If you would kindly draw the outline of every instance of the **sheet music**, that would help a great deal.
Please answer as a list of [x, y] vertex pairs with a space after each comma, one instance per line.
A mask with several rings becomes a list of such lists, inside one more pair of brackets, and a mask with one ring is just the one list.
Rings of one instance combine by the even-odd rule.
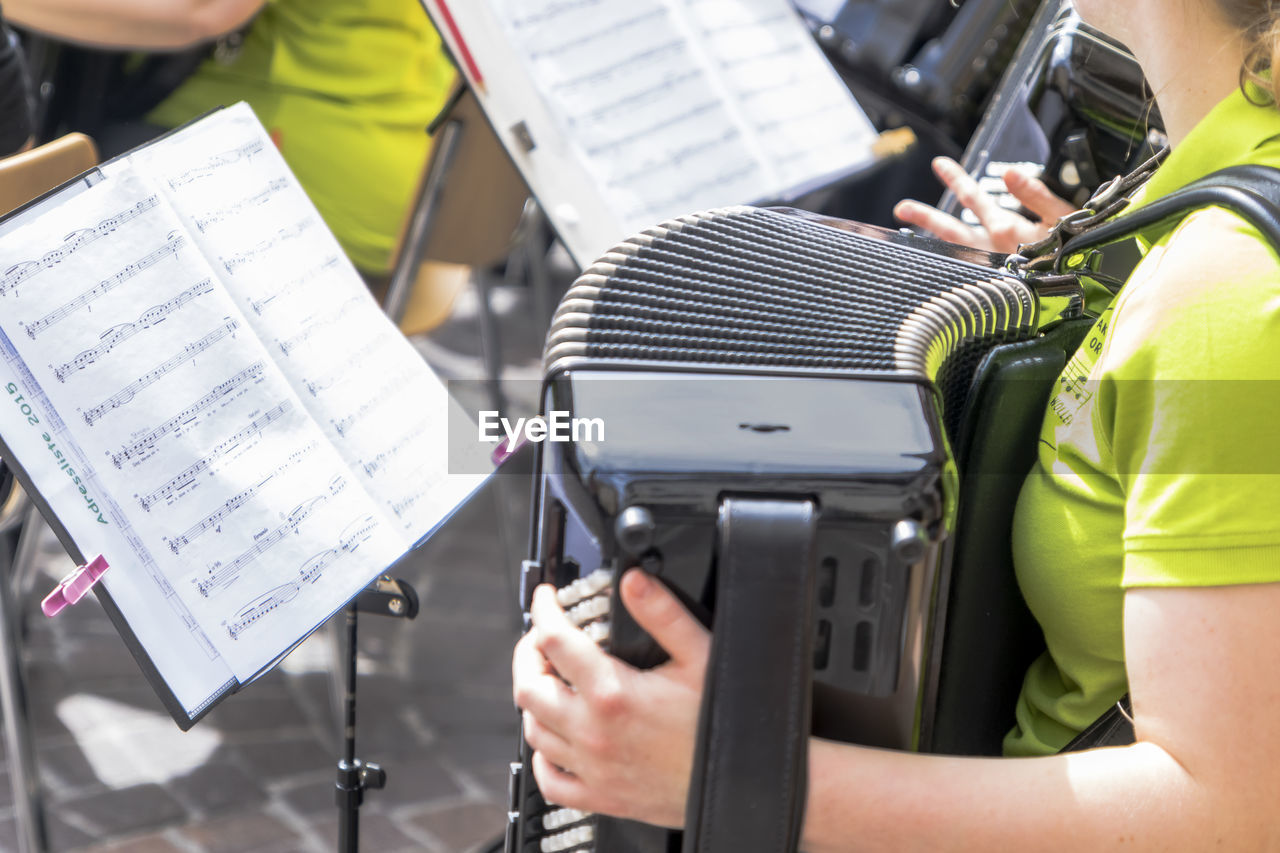
[[545, 105], [624, 227], [631, 232], [669, 217], [711, 207], [769, 199], [869, 162], [875, 131], [823, 57], [787, 0], [489, 0]]
[[642, 227], [667, 217], [705, 207], [742, 202], [763, 195], [774, 182], [761, 154], [728, 108], [716, 82], [674, 16], [670, 3], [654, 0], [492, 0], [538, 89], [613, 208], [628, 227]]
[[382, 312], [305, 195], [246, 104], [211, 115], [198, 126], [138, 155], [182, 214], [206, 255], [219, 261], [217, 273], [311, 415], [354, 472], [360, 486], [380, 502], [384, 516], [402, 532], [405, 549], [431, 530], [480, 483], [476, 476], [448, 476], [446, 416], [450, 403], [446, 389]]
[[731, 99], [774, 170], [778, 193], [819, 182], [868, 162], [876, 134], [864, 115], [853, 104], [848, 90], [815, 45], [807, 29], [798, 24], [795, 13], [786, 2], [775, 0], [683, 0], [684, 11], [710, 61], [719, 69], [719, 78], [731, 94]]
[[[402, 553], [405, 541], [358, 485], [230, 297], [165, 198], [159, 185], [122, 163], [104, 181], [13, 232], [0, 246], [0, 327], [4, 335], [6, 368], [40, 422], [46, 464], [64, 472], [88, 508], [69, 529], [85, 553], [105, 553], [113, 567], [103, 579], [142, 641], [189, 714], [232, 676], [245, 682]], [[56, 510], [78, 505], [63, 482]], [[262, 231], [263, 239], [304, 239], [299, 233]], [[206, 162], [182, 176], [194, 184]], [[36, 424], [18, 431], [30, 445]], [[234, 155], [247, 161], [257, 153], [243, 148]], [[165, 636], [177, 624], [185, 626], [175, 637]]]

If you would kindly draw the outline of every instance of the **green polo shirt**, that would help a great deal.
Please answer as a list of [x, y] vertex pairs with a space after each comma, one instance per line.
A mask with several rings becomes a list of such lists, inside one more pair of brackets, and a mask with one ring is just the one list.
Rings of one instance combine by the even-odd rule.
[[[1280, 371], [1280, 258], [1256, 230], [1226, 209], [1206, 207], [1162, 233], [1145, 235], [1146, 255], [1064, 370], [1043, 421], [1037, 462], [1023, 487], [1014, 519], [1013, 550], [1020, 587], [1045, 633], [1047, 650], [1028, 670], [1016, 710], [1017, 724], [1004, 741], [1006, 755], [1035, 755], [1056, 752], [1127, 692], [1123, 629], [1123, 593], [1129, 588], [1212, 586], [1280, 581]], [[1234, 164], [1280, 165], [1280, 110], [1255, 106], [1238, 91], [1216, 106], [1176, 149], [1143, 190], [1137, 205], [1155, 200], [1215, 170]]]
[[354, 263], [368, 273], [386, 272], [428, 149], [426, 127], [442, 104], [455, 74], [419, 0], [268, 0], [246, 34], [241, 49], [229, 63], [213, 57], [147, 118], [155, 123], [173, 127], [220, 105], [246, 100], [269, 131], [289, 165]]

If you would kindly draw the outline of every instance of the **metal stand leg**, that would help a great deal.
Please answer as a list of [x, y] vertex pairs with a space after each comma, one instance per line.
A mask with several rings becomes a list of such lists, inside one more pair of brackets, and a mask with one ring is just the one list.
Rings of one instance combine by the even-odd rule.
[[378, 764], [361, 761], [355, 754], [357, 667], [357, 621], [359, 612], [373, 613], [397, 618], [414, 619], [418, 611], [418, 598], [412, 587], [404, 581], [383, 576], [360, 593], [347, 607], [345, 619], [346, 630], [345, 685], [342, 704], [343, 732], [343, 754], [337, 765], [336, 800], [339, 811], [338, 853], [357, 853], [359, 844], [359, 809], [362, 804], [365, 790], [385, 788], [387, 774]]
[[357, 635], [357, 605], [353, 602], [346, 610], [347, 650], [346, 689], [344, 699], [344, 718], [343, 727], [344, 753], [337, 766], [336, 801], [340, 808], [338, 853], [357, 853], [359, 846], [359, 808], [366, 788], [382, 788], [385, 784], [386, 774], [377, 764], [365, 764], [355, 757], [355, 731], [357, 659], [356, 643]]
[[548, 233], [546, 218], [536, 200], [530, 199], [526, 207], [526, 214], [528, 225], [524, 246], [527, 262], [531, 300], [533, 304], [532, 315], [540, 331], [544, 333], [548, 330], [556, 306], [553, 301], [551, 286], [551, 274], [547, 266]]
[[39, 569], [39, 543], [41, 534], [45, 528], [45, 523], [36, 505], [29, 502], [26, 508], [15, 553], [11, 586], [15, 599], [20, 601], [23, 595], [33, 589]]
[[431, 167], [414, 202], [414, 209], [383, 304], [384, 313], [395, 323], [399, 323], [402, 318], [427, 245], [447, 176], [462, 135], [462, 122], [449, 121], [438, 130], [435, 144], [436, 152]]
[[[0, 547], [0, 672], [0, 705], [4, 718], [4, 734], [12, 786], [21, 853], [43, 853], [48, 849], [41, 790], [27, 709], [25, 677], [21, 660], [20, 611], [14, 593], [15, 570], [21, 566], [21, 559], [11, 559], [9, 547]], [[19, 555], [26, 553], [23, 546], [36, 539], [39, 528], [28, 520], [21, 532], [16, 550]]]
[[478, 270], [474, 275], [479, 301], [479, 324], [482, 359], [485, 366], [485, 377], [493, 409], [501, 413], [506, 413], [506, 406], [501, 384], [502, 360], [500, 336], [492, 306], [492, 284], [484, 272]]

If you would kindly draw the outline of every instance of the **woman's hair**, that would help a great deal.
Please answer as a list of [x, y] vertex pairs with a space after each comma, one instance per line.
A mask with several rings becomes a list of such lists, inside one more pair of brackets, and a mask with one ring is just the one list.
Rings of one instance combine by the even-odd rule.
[[1255, 84], [1271, 104], [1280, 104], [1280, 80], [1271, 71], [1280, 67], [1280, 5], [1272, 0], [1214, 0], [1228, 22], [1239, 29], [1245, 38], [1245, 63], [1241, 70], [1241, 86], [1252, 99], [1257, 91], [1247, 84]]

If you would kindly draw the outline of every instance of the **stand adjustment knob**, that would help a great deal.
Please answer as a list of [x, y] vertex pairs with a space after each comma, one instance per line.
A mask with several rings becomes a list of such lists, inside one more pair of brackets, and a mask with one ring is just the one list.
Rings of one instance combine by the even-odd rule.
[[366, 789], [381, 789], [385, 787], [387, 778], [386, 772], [380, 765], [370, 762], [366, 762], [360, 768], [359, 773], [361, 786]]

